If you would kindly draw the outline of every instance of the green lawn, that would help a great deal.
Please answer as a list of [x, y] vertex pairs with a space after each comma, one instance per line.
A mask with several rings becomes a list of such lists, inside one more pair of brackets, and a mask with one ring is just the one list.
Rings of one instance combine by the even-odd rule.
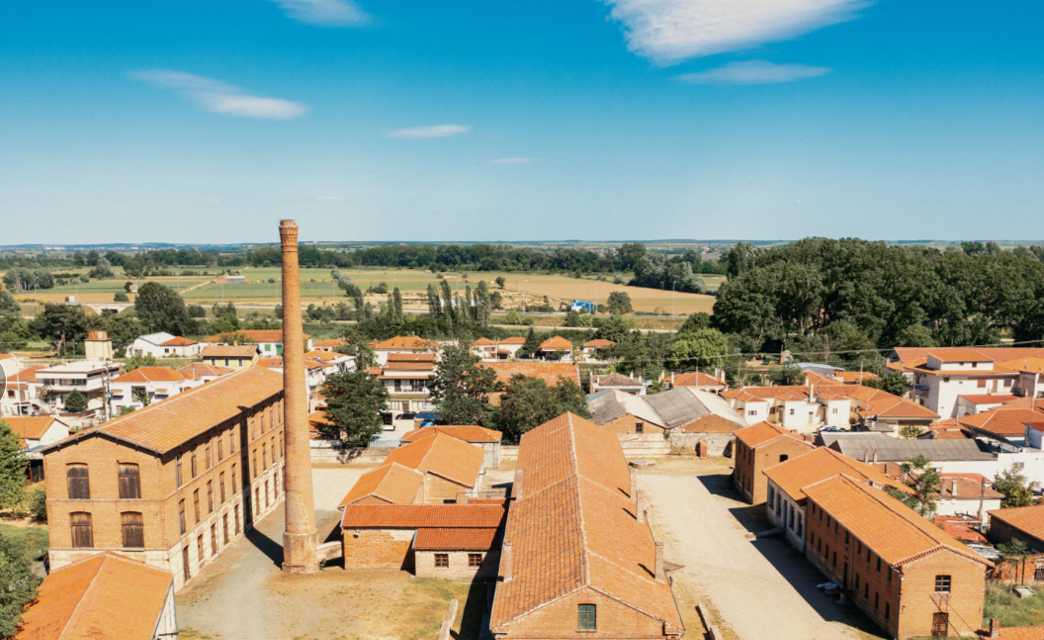
[[988, 625], [988, 620], [993, 617], [998, 618], [1002, 627], [1044, 625], [1044, 590], [1034, 588], [1035, 594], [1028, 598], [1019, 598], [1011, 590], [1010, 586], [995, 584], [988, 584], [984, 607], [984, 623]]

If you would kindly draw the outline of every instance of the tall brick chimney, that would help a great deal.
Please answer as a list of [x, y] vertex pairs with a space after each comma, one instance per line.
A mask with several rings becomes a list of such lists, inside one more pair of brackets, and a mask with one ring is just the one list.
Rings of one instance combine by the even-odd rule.
[[502, 547], [501, 558], [501, 566], [503, 577], [503, 582], [507, 583], [512, 581], [512, 542], [505, 542]]
[[319, 571], [317, 555], [317, 536], [314, 519], [314, 508], [309, 436], [307, 418], [307, 406], [298, 256], [298, 227], [294, 220], [282, 220], [279, 228], [282, 248], [283, 364], [284, 387], [285, 495], [286, 528], [283, 537], [284, 557], [282, 570], [289, 573], [313, 573]]
[[654, 577], [657, 582], [663, 582], [663, 576], [665, 575], [664, 566], [664, 546], [663, 542], [656, 541], [655, 544], [655, 556]]

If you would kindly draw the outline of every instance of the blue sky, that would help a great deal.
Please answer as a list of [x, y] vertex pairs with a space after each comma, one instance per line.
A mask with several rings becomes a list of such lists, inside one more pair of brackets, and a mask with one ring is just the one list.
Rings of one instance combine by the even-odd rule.
[[798, 0], [674, 0], [472, 1], [284, 0], [31, 2], [2, 0], [0, 12], [0, 243], [274, 241], [279, 218], [296, 217], [307, 240], [472, 240], [789, 239], [815, 235], [895, 239], [1044, 239], [1044, 4], [1037, 2]]

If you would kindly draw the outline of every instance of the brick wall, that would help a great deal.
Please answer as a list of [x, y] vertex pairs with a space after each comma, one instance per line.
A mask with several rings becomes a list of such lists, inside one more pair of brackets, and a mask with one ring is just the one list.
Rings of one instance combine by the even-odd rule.
[[460, 494], [472, 492], [472, 488], [429, 473], [424, 474], [423, 491], [423, 502], [429, 504], [442, 504], [446, 500], [452, 500], [457, 499]]
[[781, 437], [762, 444], [752, 449], [737, 439], [735, 450], [735, 470], [734, 483], [751, 505], [765, 502], [767, 498], [767, 479], [763, 471], [788, 459], [794, 458], [814, 448], [810, 444], [789, 437]]
[[414, 568], [414, 560], [412, 546], [415, 530], [411, 529], [344, 529], [342, 533], [344, 549], [344, 565], [346, 569], [368, 568], [373, 569], [397, 569], [410, 570]]
[[703, 443], [705, 456], [723, 456], [726, 449], [730, 444], [735, 442], [734, 434], [710, 433], [688, 433], [671, 431], [670, 440], [671, 454], [695, 454], [697, 444]]
[[[419, 578], [446, 579], [460, 581], [469, 581], [494, 577], [498, 574], [500, 555], [499, 550], [493, 551], [478, 550], [466, 551], [436, 551], [424, 550], [415, 552], [415, 575]], [[435, 556], [438, 552], [448, 555], [448, 567], [435, 567]], [[469, 554], [478, 554], [481, 558], [481, 564], [477, 567], [469, 566]]]
[[[595, 638], [668, 638], [662, 622], [588, 587], [584, 587], [511, 622], [506, 635], [496, 635], [505, 639], [522, 638], [588, 639]], [[594, 604], [597, 608], [597, 631], [577, 631], [578, 618], [577, 609], [579, 604]]]
[[634, 434], [638, 433], [637, 428], [638, 423], [642, 425], [643, 434], [658, 434], [662, 435], [665, 430], [663, 427], [647, 421], [633, 415], [628, 414], [617, 418], [600, 426], [604, 429], [618, 435], [623, 434]]

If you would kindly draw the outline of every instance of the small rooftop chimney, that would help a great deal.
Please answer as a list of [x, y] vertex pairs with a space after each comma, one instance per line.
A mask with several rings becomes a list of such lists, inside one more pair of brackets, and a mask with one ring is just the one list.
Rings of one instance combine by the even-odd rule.
[[501, 568], [503, 576], [503, 582], [507, 583], [512, 581], [512, 542], [504, 542], [502, 547], [501, 558]]
[[990, 620], [988, 638], [996, 638], [1000, 637], [1000, 627], [998, 618], [991, 618]]
[[630, 467], [630, 487], [629, 496], [633, 499], [637, 500], [637, 475], [635, 467]]
[[663, 542], [656, 541], [655, 546], [655, 558], [654, 577], [657, 582], [664, 582], [664, 546]]
[[512, 497], [517, 500], [522, 498], [523, 482], [523, 473], [522, 469], [516, 469], [514, 481], [512, 489]]
[[873, 464], [878, 464], [878, 451], [879, 450], [875, 449], [873, 455]]
[[644, 501], [643, 500], [642, 492], [640, 490], [636, 492], [635, 506], [636, 510], [636, 518], [639, 523], [644, 523], [645, 521]]

